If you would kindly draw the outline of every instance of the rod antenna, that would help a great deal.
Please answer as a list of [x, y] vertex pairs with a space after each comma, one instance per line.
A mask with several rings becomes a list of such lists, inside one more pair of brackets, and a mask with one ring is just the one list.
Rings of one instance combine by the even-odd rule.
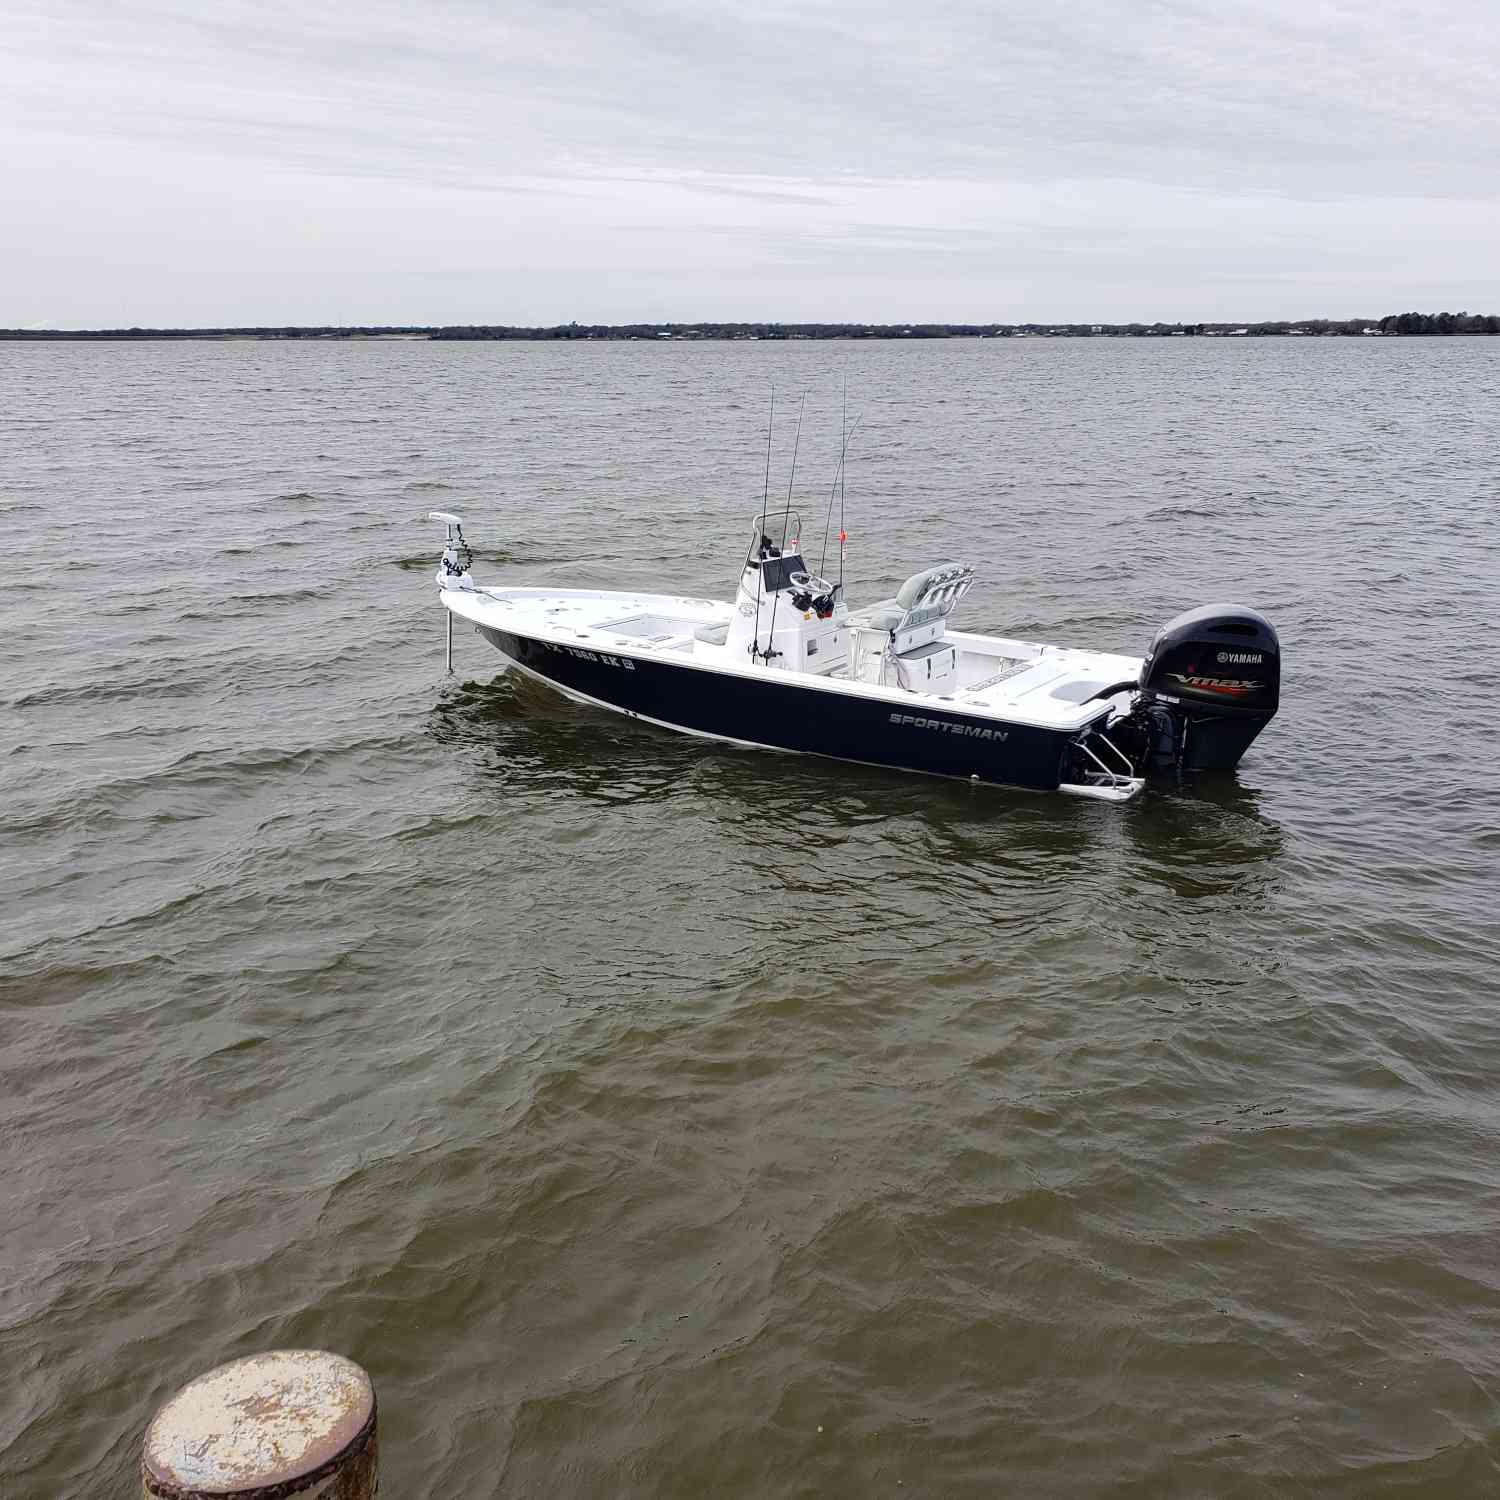
[[[790, 469], [787, 498], [783, 514], [784, 520], [789, 517], [793, 494], [796, 467], [807, 394], [804, 390], [799, 408], [799, 414]], [[783, 535], [783, 543], [787, 539]]]
[[846, 458], [849, 445], [859, 424], [858, 418], [854, 430], [849, 429], [847, 423], [847, 386], [845, 386], [841, 427], [841, 445], [839, 459], [831, 487], [818, 573], [822, 575], [825, 565], [835, 498], [839, 498], [841, 523], [840, 530], [840, 583], [842, 583], [843, 547], [845, 536], [843, 520], [844, 509], [842, 485]]
[[[770, 393], [770, 412], [768, 420], [768, 426], [761, 530], [764, 535], [768, 509], [769, 479], [774, 421], [775, 388], [773, 382]], [[752, 545], [758, 547], [759, 539]]]
[[[772, 381], [770, 393], [765, 473], [762, 511], [757, 535], [752, 537], [746, 560], [746, 566], [750, 565], [751, 558], [761, 551], [766, 532], [769, 490], [769, 476], [774, 426], [775, 387]], [[757, 588], [756, 593], [756, 607], [751, 656], [753, 663], [759, 655], [758, 635], [763, 577], [763, 556], [756, 561]]]
[[[789, 540], [786, 535], [788, 528], [798, 449], [807, 393], [804, 389], [800, 407], [790, 471], [787, 500], [783, 513], [781, 549], [784, 557]], [[766, 650], [766, 659], [768, 666], [774, 645], [774, 629], [780, 594], [779, 590], [773, 594], [771, 617], [769, 624], [770, 636]], [[764, 564], [761, 571], [763, 577]]]
[[[841, 590], [844, 583], [844, 560], [847, 535], [845, 523], [845, 505], [847, 470], [845, 462], [841, 456], [839, 476], [840, 496], [840, 525], [839, 572], [838, 585]], [[863, 413], [860, 413], [849, 432], [845, 444], [846, 451], [862, 423]]]

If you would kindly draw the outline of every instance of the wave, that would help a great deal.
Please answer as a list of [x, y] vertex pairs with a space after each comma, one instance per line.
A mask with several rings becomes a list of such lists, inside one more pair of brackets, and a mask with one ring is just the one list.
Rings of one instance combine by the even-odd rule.
[[183, 675], [168, 663], [161, 663], [162, 673], [149, 678], [122, 681], [114, 678], [83, 684], [51, 686], [32, 690], [10, 701], [10, 706], [19, 709], [125, 702], [137, 699], [183, 699], [199, 697], [222, 680], [218, 674]]

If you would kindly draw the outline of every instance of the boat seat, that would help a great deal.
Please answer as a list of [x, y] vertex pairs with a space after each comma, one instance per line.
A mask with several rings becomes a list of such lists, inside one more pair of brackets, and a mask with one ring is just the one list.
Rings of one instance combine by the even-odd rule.
[[966, 565], [951, 563], [930, 568], [907, 579], [896, 594], [896, 604], [909, 613], [940, 606], [942, 615], [947, 615], [968, 590], [974, 580], [974, 570]]
[[906, 612], [897, 604], [894, 598], [866, 608], [851, 615], [851, 623], [861, 626], [881, 630], [894, 631], [900, 624]]
[[694, 627], [693, 634], [695, 640], [708, 644], [721, 646], [726, 643], [729, 630], [729, 624], [702, 624]]
[[924, 620], [947, 616], [972, 585], [975, 571], [966, 565], [950, 563], [927, 569], [907, 579], [893, 598], [868, 607], [851, 616], [851, 624], [894, 633], [908, 623], [917, 623], [910, 617], [917, 616]]

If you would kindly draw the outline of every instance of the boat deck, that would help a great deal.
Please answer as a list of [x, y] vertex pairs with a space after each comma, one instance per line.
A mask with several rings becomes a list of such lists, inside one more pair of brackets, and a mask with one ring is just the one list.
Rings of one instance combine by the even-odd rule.
[[[695, 598], [599, 591], [500, 587], [443, 591], [443, 601], [454, 614], [480, 625], [569, 647], [748, 676], [787, 675], [809, 690], [882, 699], [904, 707], [917, 705], [1061, 730], [1082, 729], [1109, 710], [1109, 699], [1096, 696], [1104, 689], [1134, 682], [1141, 665], [1140, 658], [948, 630], [946, 640], [957, 648], [957, 680], [952, 693], [940, 696], [851, 678], [846, 672], [823, 675], [787, 672], [742, 660], [712, 639], [713, 627], [728, 627], [733, 606], [726, 602]], [[851, 622], [851, 632], [870, 629]]]

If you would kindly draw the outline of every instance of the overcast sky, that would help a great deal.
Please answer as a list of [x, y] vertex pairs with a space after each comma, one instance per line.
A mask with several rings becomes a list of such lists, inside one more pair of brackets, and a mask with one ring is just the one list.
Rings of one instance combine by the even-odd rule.
[[485, 3], [462, 0], [34, 0], [0, 0], [0, 326], [551, 322], [709, 319], [1099, 321], [1377, 315], [1409, 308], [1500, 311], [1500, 4], [1495, 0], [1312, 0], [963, 3], [869, 0], [754, 5], [741, 0]]

